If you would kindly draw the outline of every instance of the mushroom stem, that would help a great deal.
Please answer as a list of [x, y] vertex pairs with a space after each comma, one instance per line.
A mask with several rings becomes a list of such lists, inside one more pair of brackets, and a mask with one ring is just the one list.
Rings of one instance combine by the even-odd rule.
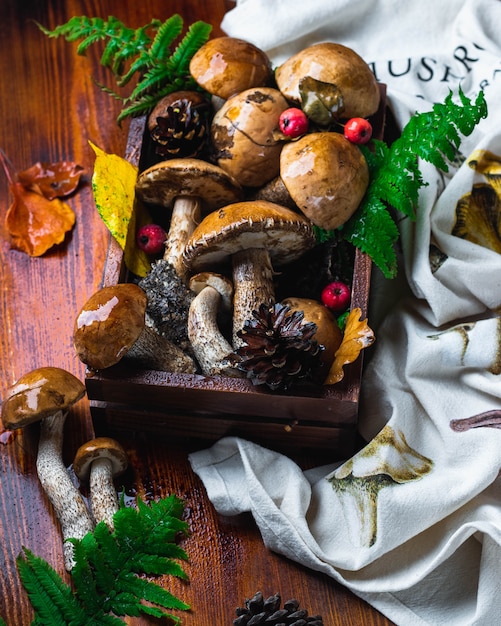
[[188, 333], [193, 350], [202, 371], [207, 376], [219, 375], [223, 374], [238, 377], [242, 375], [231, 364], [228, 358], [233, 352], [233, 348], [220, 331], [217, 319], [217, 314], [222, 298], [221, 294], [214, 286], [206, 285], [198, 294], [192, 302], [189, 310], [188, 327]]
[[133, 360], [143, 367], [161, 371], [187, 373], [195, 373], [196, 367], [192, 358], [184, 352], [174, 343], [165, 337], [161, 336], [151, 327], [145, 325], [136, 341], [127, 352], [124, 358], [127, 360]]
[[171, 217], [169, 229], [167, 236], [163, 258], [174, 268], [176, 274], [182, 281], [186, 280], [187, 271], [183, 261], [183, 253], [187, 242], [196, 227], [201, 220], [201, 199], [194, 196], [189, 197], [181, 196], [175, 200]]
[[90, 470], [90, 476], [89, 480], [90, 486], [90, 497], [92, 513], [96, 523], [104, 521], [111, 531], [113, 528], [113, 517], [119, 508], [119, 503], [113, 480], [112, 463], [110, 459], [104, 458], [96, 458], [92, 463]]
[[275, 296], [273, 282], [273, 271], [269, 251], [264, 248], [250, 248], [234, 253], [232, 257], [234, 293], [233, 338], [233, 348], [236, 349], [245, 344], [236, 334], [243, 328], [246, 321], [252, 319], [252, 312], [258, 309], [260, 304], [270, 304], [274, 302]]
[[87, 533], [93, 531], [93, 523], [89, 512], [82, 496], [73, 483], [62, 460], [63, 430], [67, 414], [60, 411], [43, 419], [41, 423], [41, 428], [37, 459], [37, 470], [40, 482], [55, 511], [57, 517], [60, 523], [64, 543], [63, 548], [64, 561], [66, 570], [70, 572], [74, 565], [74, 549], [72, 544], [66, 540], [70, 538], [82, 539]]

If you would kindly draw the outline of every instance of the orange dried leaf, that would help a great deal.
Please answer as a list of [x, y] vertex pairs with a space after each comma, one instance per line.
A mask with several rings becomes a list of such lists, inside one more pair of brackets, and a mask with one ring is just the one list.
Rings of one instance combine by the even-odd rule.
[[358, 358], [361, 351], [374, 343], [375, 337], [373, 330], [369, 327], [366, 319], [360, 320], [361, 312], [361, 308], [354, 308], [349, 314], [347, 319], [342, 342], [335, 354], [334, 360], [332, 364], [324, 384], [335, 384], [339, 382], [343, 379], [344, 375], [343, 367], [348, 364], [353, 362]]
[[49, 200], [35, 191], [27, 190], [20, 182], [10, 184], [10, 189], [14, 197], [13, 201], [8, 210], [5, 219], [6, 227], [11, 237], [12, 247], [33, 256], [40, 256], [53, 246], [62, 242], [67, 232], [71, 230], [75, 222], [75, 214], [67, 204], [59, 199]]
[[55, 163], [38, 162], [26, 170], [18, 173], [18, 181], [27, 188], [40, 193], [48, 199], [51, 200], [57, 197], [63, 197], [68, 195], [75, 191], [79, 184], [81, 176], [85, 173], [85, 169], [81, 166], [73, 162], [67, 161], [63, 161]]

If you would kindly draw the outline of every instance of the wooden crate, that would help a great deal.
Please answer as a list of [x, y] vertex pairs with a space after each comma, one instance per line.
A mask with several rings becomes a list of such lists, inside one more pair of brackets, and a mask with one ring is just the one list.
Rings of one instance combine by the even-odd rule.
[[[100, 372], [86, 371], [86, 386], [96, 433], [106, 432], [109, 428], [133, 430], [167, 438], [192, 438], [210, 442], [227, 435], [238, 435], [277, 449], [310, 449], [327, 450], [336, 458], [345, 457], [355, 451], [358, 409], [363, 359], [361, 354], [356, 362], [345, 367], [345, 377], [340, 383], [307, 390], [300, 390], [285, 394], [254, 386], [248, 380], [225, 377], [214, 377], [134, 369], [130, 365], [120, 364]], [[371, 267], [371, 260], [357, 249], [355, 253], [351, 308], [361, 308], [363, 317], [367, 316]], [[102, 286], [125, 282], [129, 277], [123, 262], [122, 250], [112, 238], [109, 247]], [[126, 158], [140, 167], [144, 157], [144, 119], [135, 119], [131, 122]], [[380, 126], [384, 117], [384, 104], [378, 117]]]

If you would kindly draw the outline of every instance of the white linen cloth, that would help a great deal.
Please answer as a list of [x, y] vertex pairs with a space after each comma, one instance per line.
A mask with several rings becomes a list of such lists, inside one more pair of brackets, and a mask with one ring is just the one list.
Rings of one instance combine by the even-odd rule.
[[[497, 0], [292, 0], [239, 0], [221, 24], [227, 34], [249, 40], [268, 52], [275, 66], [300, 49], [324, 39], [352, 46], [370, 65], [379, 80], [388, 85], [388, 103], [401, 127], [415, 111], [426, 111], [460, 86], [470, 99], [483, 89], [489, 108], [489, 115], [461, 145], [462, 156], [445, 176], [424, 162], [420, 167], [428, 186], [422, 190], [417, 221], [401, 220], [402, 265], [397, 280], [385, 281], [375, 270], [369, 323], [376, 331], [376, 344], [363, 378], [359, 430], [370, 444], [350, 460], [304, 472], [288, 457], [239, 438], [226, 438], [190, 457], [194, 471], [202, 478], [212, 503], [221, 514], [232, 515], [251, 510], [267, 547], [311, 568], [330, 575], [400, 625], [492, 626], [501, 622], [501, 431], [499, 427], [501, 412], [501, 217], [501, 144], [501, 2]], [[453, 235], [458, 201], [472, 192], [473, 185], [492, 195], [480, 202], [478, 222], [485, 218], [490, 239]], [[476, 150], [489, 151], [490, 164], [485, 172], [476, 171], [468, 159]], [[487, 176], [497, 168], [499, 179]]]

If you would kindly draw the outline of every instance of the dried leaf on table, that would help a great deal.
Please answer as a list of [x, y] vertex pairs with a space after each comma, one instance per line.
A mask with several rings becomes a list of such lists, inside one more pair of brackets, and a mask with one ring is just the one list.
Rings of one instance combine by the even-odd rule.
[[23, 171], [18, 173], [18, 181], [28, 188], [38, 192], [44, 196], [49, 200], [59, 197], [67, 196], [76, 190], [79, 184], [81, 177], [86, 171], [83, 167], [73, 162], [67, 161], [61, 161], [56, 163], [38, 162], [29, 168]]
[[64, 202], [59, 199], [48, 200], [37, 192], [26, 189], [20, 182], [10, 183], [10, 189], [13, 195], [14, 199], [6, 214], [6, 226], [11, 237], [12, 247], [33, 256], [40, 256], [54, 245], [62, 243], [67, 232], [71, 230], [75, 222], [75, 215], [72, 209]]
[[135, 204], [135, 185], [137, 177], [137, 168], [124, 158], [114, 154], [108, 154], [93, 144], [89, 142], [96, 155], [92, 180], [92, 185], [95, 203], [98, 212], [105, 224], [124, 252], [125, 263], [130, 271], [139, 276], [144, 277], [151, 268], [151, 264], [145, 253], [135, 245], [136, 223], [146, 223], [150, 221], [147, 216], [145, 208]]
[[358, 357], [361, 351], [374, 343], [375, 337], [373, 330], [369, 327], [366, 319], [361, 320], [361, 308], [354, 308], [350, 312], [346, 322], [342, 343], [336, 352], [334, 360], [324, 384], [335, 384], [339, 382], [343, 379], [344, 375], [343, 367], [348, 364], [354, 362]]

